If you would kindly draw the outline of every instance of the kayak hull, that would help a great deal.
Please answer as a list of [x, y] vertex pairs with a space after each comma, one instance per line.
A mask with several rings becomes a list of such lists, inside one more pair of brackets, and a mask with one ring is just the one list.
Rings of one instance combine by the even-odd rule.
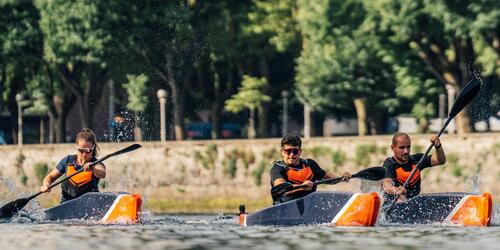
[[128, 224], [140, 222], [140, 210], [142, 201], [140, 195], [117, 192], [89, 192], [79, 197], [61, 204], [52, 208], [45, 210], [45, 220], [69, 220], [76, 219], [81, 220], [96, 221], [107, 224], [111, 223]]
[[385, 215], [385, 220], [380, 221], [381, 224], [446, 224], [462, 226], [488, 226], [491, 220], [492, 206], [492, 201], [491, 196], [488, 192], [481, 195], [477, 195], [466, 193], [450, 192], [452, 193], [442, 193], [422, 194], [411, 199], [406, 202], [395, 204], [389, 213], [385, 212], [386, 208], [382, 209]]
[[315, 192], [302, 198], [275, 205], [251, 214], [240, 214], [240, 224], [244, 226], [261, 225], [292, 225], [315, 224], [322, 224], [329, 223], [336, 226], [374, 226], [380, 205], [380, 200], [377, 193], [361, 193], [339, 192]]

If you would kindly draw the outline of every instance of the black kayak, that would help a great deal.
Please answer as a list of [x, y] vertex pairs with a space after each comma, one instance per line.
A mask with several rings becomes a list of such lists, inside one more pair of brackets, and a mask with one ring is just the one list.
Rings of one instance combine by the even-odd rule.
[[283, 225], [322, 224], [326, 223], [337, 226], [373, 226], [376, 222], [380, 201], [379, 197], [377, 193], [362, 193], [340, 192], [322, 192], [318, 191], [301, 198], [272, 206], [251, 214], [247, 214], [243, 212], [240, 215], [240, 224], [244, 226], [261, 225]]
[[140, 222], [141, 197], [139, 195], [120, 192], [90, 192], [72, 200], [68, 201], [49, 209], [45, 210], [45, 220], [72, 220], [74, 219], [90, 221], [94, 221], [107, 224], [108, 223], [123, 223], [128, 224]]
[[488, 226], [491, 220], [492, 206], [492, 199], [490, 193], [485, 193], [482, 195], [468, 193], [452, 192], [447, 193], [432, 193], [419, 195], [403, 203], [396, 203], [387, 214], [386, 207], [382, 207], [382, 212], [385, 219], [379, 219], [379, 224], [443, 224], [467, 226]]

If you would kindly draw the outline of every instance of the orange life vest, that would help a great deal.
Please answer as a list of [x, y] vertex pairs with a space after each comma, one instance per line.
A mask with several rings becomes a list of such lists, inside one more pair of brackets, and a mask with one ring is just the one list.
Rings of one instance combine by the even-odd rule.
[[[403, 167], [400, 167], [396, 169], [396, 178], [397, 180], [400, 184], [404, 184], [409, 177], [411, 173], [416, 166], [416, 164], [413, 164], [411, 170], [407, 171], [404, 170]], [[410, 185], [414, 186], [420, 179], [420, 169], [417, 169], [411, 180], [409, 182]]]
[[[68, 181], [63, 182], [61, 187], [62, 189], [63, 197], [62, 197], [64, 201], [76, 198], [88, 192], [95, 192], [99, 190], [97, 185], [98, 181], [93, 180], [98, 178], [94, 176], [92, 172], [88, 171], [83, 171], [70, 178]], [[76, 172], [74, 164], [68, 164], [66, 168], [66, 176], [70, 176], [72, 174]]]
[[302, 168], [300, 169], [296, 169], [288, 167], [287, 171], [287, 175], [288, 181], [294, 184], [302, 184], [304, 181], [313, 179], [314, 175], [310, 167], [302, 162]]

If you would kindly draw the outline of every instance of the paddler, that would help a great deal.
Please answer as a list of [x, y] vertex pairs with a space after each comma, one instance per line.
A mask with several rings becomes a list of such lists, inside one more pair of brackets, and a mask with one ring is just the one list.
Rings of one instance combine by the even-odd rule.
[[435, 154], [431, 156], [427, 156], [423, 161], [421, 165], [412, 178], [404, 189], [403, 185], [409, 177], [411, 172], [416, 166], [419, 161], [425, 154], [419, 153], [410, 155], [411, 145], [411, 141], [410, 136], [405, 133], [396, 133], [392, 139], [391, 149], [393, 152], [393, 156], [386, 159], [383, 165], [386, 171], [385, 179], [383, 179], [384, 203], [391, 202], [398, 196], [397, 203], [403, 202], [419, 194], [420, 193], [421, 179], [420, 173], [423, 169], [438, 165], [443, 165], [446, 161], [446, 157], [442, 145], [438, 136], [434, 135], [430, 137], [430, 141], [434, 144]]
[[73, 155], [69, 155], [63, 158], [51, 172], [47, 174], [40, 189], [41, 192], [50, 192], [49, 186], [63, 174], [67, 176], [83, 168], [85, 170], [66, 181], [62, 183], [62, 190], [61, 203], [78, 197], [88, 192], [98, 192], [98, 184], [99, 180], [105, 178], [106, 172], [105, 166], [101, 163], [91, 166], [89, 165], [97, 159], [99, 149], [97, 143], [95, 134], [89, 129], [83, 129], [76, 135], [76, 147], [77, 153]]
[[[299, 136], [295, 135], [285, 135], [281, 141], [281, 154], [282, 160], [273, 162], [273, 165], [270, 172], [270, 177], [272, 187], [271, 191], [273, 198], [273, 204], [276, 204], [303, 197], [311, 193], [316, 191], [316, 187], [312, 183], [317, 180], [335, 178], [336, 176], [323, 170], [318, 164], [318, 163], [311, 159], [300, 159], [302, 142]], [[349, 172], [345, 172], [342, 176], [342, 181], [348, 181], [352, 176]], [[300, 185], [306, 185], [306, 187], [294, 189], [294, 187]]]

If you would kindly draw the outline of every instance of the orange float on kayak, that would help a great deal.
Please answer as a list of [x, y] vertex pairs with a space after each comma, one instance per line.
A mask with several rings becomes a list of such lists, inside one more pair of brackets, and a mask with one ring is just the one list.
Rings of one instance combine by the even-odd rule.
[[374, 226], [380, 206], [380, 199], [377, 193], [362, 193], [340, 192], [322, 192], [318, 191], [301, 198], [272, 206], [250, 214], [246, 214], [244, 210], [240, 206], [240, 225], [246, 226], [259, 225], [292, 225], [315, 224], [325, 224], [329, 223], [335, 226]]
[[445, 223], [450, 223], [455, 225], [474, 226], [487, 226], [490, 224], [492, 209], [492, 199], [490, 193], [484, 193], [482, 196], [478, 195], [467, 195], [463, 197], [454, 209], [448, 216], [445, 220]]
[[374, 226], [378, 215], [378, 211], [380, 206], [380, 199], [377, 193], [373, 192], [374, 193], [355, 193], [339, 213], [335, 217], [332, 221], [332, 225], [337, 226]]
[[120, 192], [89, 192], [79, 197], [61, 204], [55, 207], [45, 210], [45, 219], [50, 220], [70, 220], [74, 219], [92, 221], [97, 221], [106, 224], [131, 224], [140, 222], [140, 211], [142, 203], [141, 197], [139, 195]]

